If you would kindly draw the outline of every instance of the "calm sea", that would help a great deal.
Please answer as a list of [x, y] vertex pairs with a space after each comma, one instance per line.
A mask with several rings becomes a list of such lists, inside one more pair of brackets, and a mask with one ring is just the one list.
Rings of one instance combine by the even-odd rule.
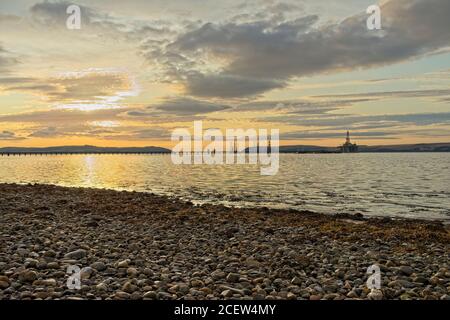
[[450, 153], [420, 153], [386, 154], [377, 153], [373, 154], [347, 154], [307, 155], [285, 154], [280, 155], [280, 169], [277, 176], [261, 176], [257, 165], [227, 165], [219, 166], [197, 165], [172, 165], [170, 155], [63, 155], [41, 156], [0, 156], [0, 182], [31, 183], [41, 183], [74, 186], [143, 191], [173, 196], [199, 203], [217, 203], [236, 206], [265, 206], [275, 208], [287, 208], [304, 209], [326, 213], [346, 212], [377, 216], [390, 216], [450, 220]]

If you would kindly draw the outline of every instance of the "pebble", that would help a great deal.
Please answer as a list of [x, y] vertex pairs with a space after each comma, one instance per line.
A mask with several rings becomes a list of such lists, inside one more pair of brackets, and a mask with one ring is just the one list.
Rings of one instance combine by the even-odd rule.
[[38, 277], [38, 276], [37, 272], [30, 270], [25, 270], [20, 273], [19, 274], [19, 281], [24, 282], [31, 282], [35, 281]]
[[226, 278], [226, 281], [232, 283], [238, 282], [240, 278], [240, 275], [235, 273], [229, 273]]
[[87, 251], [83, 249], [79, 249], [74, 251], [73, 251], [66, 254], [65, 255], [64, 257], [69, 259], [78, 260], [79, 260], [87, 256]]
[[[380, 300], [391, 299], [418, 299], [449, 300], [450, 276], [448, 265], [449, 236], [424, 222], [409, 222], [362, 219], [358, 225], [330, 216], [264, 209], [239, 209], [208, 205], [195, 206], [155, 195], [105, 190], [62, 188], [50, 186], [21, 186], [0, 184], [0, 256], [0, 299], [119, 299], [123, 300], [222, 299], [290, 300], [303, 299], [317, 300], [364, 299]], [[382, 290], [367, 289], [367, 267], [377, 263], [381, 268]], [[81, 290], [67, 289], [67, 265], [77, 265], [82, 269]], [[48, 213], [58, 213], [58, 223], [34, 209], [46, 206]], [[16, 228], [20, 220], [20, 232]]]

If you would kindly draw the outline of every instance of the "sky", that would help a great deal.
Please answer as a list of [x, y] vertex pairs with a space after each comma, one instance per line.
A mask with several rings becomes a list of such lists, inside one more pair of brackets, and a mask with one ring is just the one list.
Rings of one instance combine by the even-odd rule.
[[[450, 0], [346, 0], [336, 1], [314, 0], [232, 0], [224, 1], [190, 0], [97, 0], [69, 2], [64, 1], [2, 0], [0, 4], [0, 147], [13, 146], [95, 145], [100, 146], [171, 146], [171, 132], [177, 128], [193, 128], [193, 121], [202, 120], [204, 129], [280, 129], [281, 145], [312, 145], [335, 146], [342, 144], [347, 130], [351, 131], [353, 141], [361, 145], [450, 142]], [[368, 30], [366, 22], [370, 15], [365, 12], [373, 3], [381, 7], [381, 30]], [[67, 29], [66, 22], [70, 15], [65, 11], [73, 3], [81, 8], [81, 29]]]

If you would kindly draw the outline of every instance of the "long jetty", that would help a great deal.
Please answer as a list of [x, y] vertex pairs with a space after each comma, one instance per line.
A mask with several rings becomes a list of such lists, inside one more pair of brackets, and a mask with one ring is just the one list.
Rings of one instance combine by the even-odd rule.
[[31, 152], [0, 152], [0, 156], [34, 156], [38, 155], [42, 156], [55, 155], [97, 155], [101, 154], [116, 155], [129, 155], [133, 154], [140, 155], [153, 155], [170, 154], [170, 152], [162, 151], [147, 152], [143, 151], [126, 151], [120, 152], [122, 151], [100, 152], [88, 152], [90, 151], [82, 152], [57, 152], [53, 151]]

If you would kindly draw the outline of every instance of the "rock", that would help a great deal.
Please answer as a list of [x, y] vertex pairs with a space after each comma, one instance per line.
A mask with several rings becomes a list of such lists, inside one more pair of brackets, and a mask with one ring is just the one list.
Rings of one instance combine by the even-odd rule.
[[290, 292], [289, 292], [286, 297], [288, 301], [289, 300], [296, 300], [297, 298], [298, 297], [294, 294]]
[[119, 291], [115, 293], [114, 298], [114, 299], [123, 300], [130, 299], [131, 295], [129, 293], [121, 291]]
[[409, 276], [415, 271], [409, 266], [400, 266], [399, 269], [399, 271], [407, 276]]
[[91, 277], [94, 273], [95, 272], [93, 268], [89, 267], [86, 267], [81, 270], [81, 279], [87, 279], [91, 278]]
[[91, 263], [91, 268], [95, 269], [96, 270], [101, 272], [102, 271], [106, 270], [106, 264], [100, 261], [96, 262], [92, 264]]
[[294, 277], [291, 281], [291, 284], [296, 285], [301, 285], [303, 283], [302, 279], [298, 277]]
[[26, 258], [25, 261], [25, 266], [29, 268], [37, 268], [37, 266], [39, 262], [38, 260], [31, 258]]
[[240, 275], [236, 273], [229, 273], [226, 278], [226, 281], [231, 283], [235, 283], [239, 281], [240, 277]]
[[233, 296], [233, 292], [230, 290], [225, 290], [221, 292], [221, 296], [227, 298], [228, 298]]
[[130, 277], [136, 277], [138, 274], [138, 270], [136, 268], [130, 267], [127, 270], [127, 275]]
[[441, 300], [450, 300], [450, 295], [446, 294], [445, 294], [441, 296], [440, 299]]
[[99, 283], [96, 287], [96, 290], [99, 291], [104, 292], [108, 290], [108, 287], [106, 283], [102, 282], [103, 283]]
[[203, 287], [204, 285], [203, 281], [197, 279], [193, 279], [192, 281], [191, 279], [191, 286], [194, 287]]
[[51, 250], [47, 250], [49, 251], [45, 251], [43, 254], [44, 257], [49, 257], [53, 258], [57, 256], [55, 255], [57, 255], [55, 251]]
[[123, 260], [118, 262], [117, 265], [118, 268], [128, 268], [129, 266], [129, 262], [131, 262], [127, 259], [128, 260]]
[[180, 292], [184, 294], [188, 293], [189, 291], [189, 286], [186, 284], [179, 284], [179, 289], [178, 287], [179, 292]]
[[215, 271], [211, 273], [211, 275], [212, 279], [216, 281], [222, 279], [226, 277], [226, 273], [221, 270], [215, 270]]
[[8, 283], [10, 282], [4, 281], [0, 281], [0, 289], [4, 289], [8, 288], [10, 284]]
[[400, 296], [400, 300], [411, 300], [412, 298], [409, 293], [405, 293]]
[[252, 258], [247, 258], [246, 262], [245, 262], [248, 267], [254, 268], [258, 268], [260, 266], [260, 262]]
[[395, 280], [388, 283], [388, 287], [398, 287], [409, 288], [413, 288], [414, 286], [414, 284], [406, 280]]
[[24, 282], [31, 282], [35, 281], [38, 277], [38, 276], [37, 272], [30, 270], [25, 270], [20, 273], [19, 274], [19, 281]]
[[383, 292], [381, 290], [377, 289], [372, 289], [370, 293], [367, 296], [368, 299], [373, 300], [382, 300], [383, 298]]
[[352, 298], [352, 299], [356, 298], [360, 297], [359, 296], [355, 290], [351, 290], [347, 295], [348, 298]]
[[311, 295], [309, 298], [309, 300], [315, 301], [317, 300], [321, 300], [322, 298], [322, 296], [320, 295]]
[[222, 291], [224, 291], [228, 290], [232, 292], [234, 294], [238, 294], [242, 296], [246, 295], [245, 294], [243, 290], [227, 286], [223, 285], [224, 286], [221, 286]]
[[87, 251], [83, 249], [79, 249], [74, 251], [73, 251], [66, 254], [64, 257], [68, 259], [79, 260], [87, 256]]
[[47, 264], [47, 269], [59, 269], [59, 263], [57, 262], [51, 262]]
[[6, 276], [2, 276], [4, 275], [0, 276], [0, 281], [8, 282], [9, 284], [9, 278]]
[[179, 286], [177, 285], [173, 285], [175, 286], [171, 286], [168, 290], [169, 294], [170, 293], [176, 294], [178, 292]]
[[33, 286], [49, 286], [54, 287], [58, 284], [57, 283], [55, 279], [44, 279], [42, 280], [36, 280], [33, 282]]
[[143, 272], [144, 274], [145, 275], [149, 277], [153, 276], [154, 274], [154, 272], [149, 268], [145, 268]]
[[138, 288], [137, 286], [133, 284], [129, 281], [128, 281], [123, 285], [122, 290], [127, 293], [131, 293], [130, 294], [136, 291]]
[[154, 291], [150, 291], [146, 292], [143, 296], [143, 298], [148, 299], [157, 299], [157, 293]]

